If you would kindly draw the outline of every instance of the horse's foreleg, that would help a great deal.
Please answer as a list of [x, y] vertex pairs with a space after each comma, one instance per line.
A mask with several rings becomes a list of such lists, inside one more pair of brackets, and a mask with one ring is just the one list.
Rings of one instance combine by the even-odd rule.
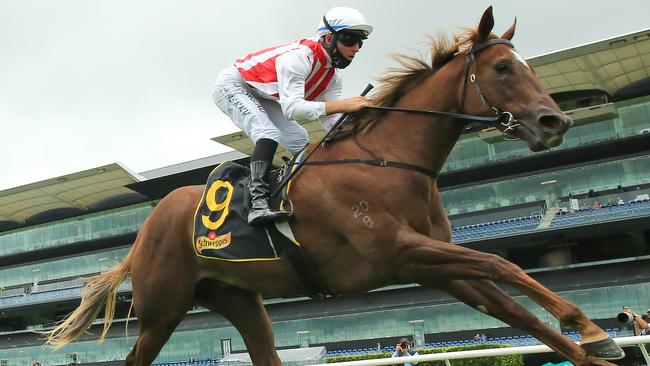
[[271, 322], [263, 305], [261, 294], [234, 287], [219, 287], [216, 281], [203, 281], [197, 290], [197, 302], [207, 308], [220, 314], [232, 323], [241, 335], [245, 343], [253, 364], [257, 366], [277, 366], [281, 364], [275, 349], [274, 337]]
[[427, 278], [448, 279], [484, 279], [513, 285], [549, 312], [564, 325], [576, 329], [581, 333], [583, 344], [601, 341], [606, 343], [597, 346], [597, 350], [590, 350], [590, 354], [609, 359], [614, 359], [622, 357], [622, 351], [611, 341], [606, 333], [583, 314], [577, 306], [563, 299], [526, 274], [520, 267], [496, 255], [484, 253], [433, 239], [411, 231], [401, 231], [398, 236], [398, 243], [401, 254], [398, 259], [399, 263], [399, 276], [405, 280], [416, 282], [426, 281]]

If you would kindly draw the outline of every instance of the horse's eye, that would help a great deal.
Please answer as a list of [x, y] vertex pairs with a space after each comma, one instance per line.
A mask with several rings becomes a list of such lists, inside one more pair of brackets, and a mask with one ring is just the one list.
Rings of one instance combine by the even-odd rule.
[[494, 66], [494, 67], [497, 73], [499, 74], [503, 74], [507, 73], [511, 71], [511, 65], [509, 62], [503, 61], [498, 63]]

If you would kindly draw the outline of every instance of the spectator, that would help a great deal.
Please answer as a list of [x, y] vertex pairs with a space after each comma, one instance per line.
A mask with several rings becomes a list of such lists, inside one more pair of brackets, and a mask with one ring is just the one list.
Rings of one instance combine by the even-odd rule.
[[641, 335], [650, 335], [650, 309], [648, 309], [645, 315], [642, 315], [636, 319], [639, 326], [639, 331]]
[[624, 188], [620, 185], [618, 185], [616, 189], [616, 192], [620, 193], [624, 193], [625, 192]]
[[608, 207], [610, 207], [614, 205], [614, 203], [613, 199], [609, 198], [607, 201], [605, 206]]
[[599, 201], [597, 200], [595, 201], [594, 202], [593, 207], [594, 209], [598, 209], [601, 208], [601, 205]]
[[[626, 306], [623, 307], [623, 312], [630, 314], [633, 320], [629, 321], [626, 318], [624, 322], [628, 325], [632, 327], [633, 332], [634, 336], [646, 335], [650, 334], [650, 329], [648, 323], [650, 319], [646, 314], [642, 316], [638, 314], [632, 309]], [[635, 347], [630, 351], [632, 351], [627, 357], [631, 359], [638, 360], [643, 360], [643, 349]], [[631, 363], [631, 365], [639, 365], [642, 363]], [[650, 315], [650, 309], [646, 312]], [[621, 321], [624, 321], [619, 317], [617, 318]], [[640, 346], [645, 348], [645, 344]]]
[[[396, 347], [396, 349], [391, 358], [402, 357], [412, 356], [416, 356], [419, 354], [413, 351], [411, 347], [411, 341], [407, 338], [401, 338], [399, 342]], [[403, 366], [414, 366], [418, 364], [417, 362], [406, 362]]]
[[476, 333], [473, 339], [474, 339], [474, 341], [478, 343], [479, 341], [480, 343], [480, 334], [478, 333]]
[[617, 202], [618, 205], [624, 205], [625, 203], [622, 197], [618, 197]]
[[592, 189], [591, 188], [588, 192], [587, 196], [590, 198], [596, 197], [597, 195], [597, 193]]
[[632, 315], [633, 319], [632, 323], [634, 335], [636, 336], [643, 335], [650, 335], [650, 327], [648, 323], [650, 320], [650, 308], [647, 312], [648, 315], [642, 316], [638, 314], [632, 309], [627, 306], [623, 307], [623, 311]]
[[480, 336], [480, 342], [483, 343], [487, 341], [487, 337], [483, 332]]
[[573, 213], [577, 212], [579, 209], [579, 203], [577, 199], [575, 198], [571, 198], [570, 201], [570, 212]]

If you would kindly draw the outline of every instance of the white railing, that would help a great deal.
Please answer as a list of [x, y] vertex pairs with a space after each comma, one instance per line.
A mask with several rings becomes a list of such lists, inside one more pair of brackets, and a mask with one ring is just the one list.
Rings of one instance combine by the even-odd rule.
[[[394, 358], [389, 358], [366, 360], [352, 361], [314, 365], [312, 366], [361, 366], [388, 365], [430, 361], [445, 361], [449, 366], [449, 360], [508, 355], [544, 353], [553, 352], [548, 346], [544, 345], [531, 346], [500, 348], [440, 353]], [[650, 343], [650, 335], [648, 336], [636, 336], [615, 338], [614, 341], [620, 346], [629, 346]], [[649, 365], [650, 361], [644, 347], [640, 347]]]

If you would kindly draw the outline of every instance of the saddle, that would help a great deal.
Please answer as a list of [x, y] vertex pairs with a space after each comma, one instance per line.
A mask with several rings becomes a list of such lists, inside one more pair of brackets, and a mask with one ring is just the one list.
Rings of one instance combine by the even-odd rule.
[[[224, 162], [215, 168], [209, 175], [201, 200], [198, 205], [194, 216], [193, 247], [197, 256], [210, 259], [234, 262], [264, 261], [285, 259], [289, 262], [312, 297], [321, 298], [331, 293], [326, 290], [298, 242], [294, 238], [287, 221], [268, 224], [262, 227], [248, 225], [247, 219], [250, 208], [250, 195], [248, 187], [250, 172], [248, 168], [233, 162]], [[272, 190], [276, 189], [302, 156], [302, 152], [278, 169], [271, 171], [269, 181]], [[269, 205], [277, 209], [292, 211], [293, 206], [287, 195], [292, 181], [288, 182], [280, 192], [269, 200]]]
[[[279, 259], [278, 253], [280, 248], [288, 244], [295, 245], [286, 236], [281, 234], [272, 224], [264, 227], [255, 227], [247, 225], [247, 217], [251, 206], [248, 185], [250, 173], [247, 167], [233, 162], [224, 162], [215, 168], [209, 175], [203, 195], [194, 216], [194, 248], [197, 255], [217, 259], [236, 261]], [[287, 195], [285, 191], [268, 200], [269, 204], [276, 209], [285, 206], [283, 198]], [[279, 169], [270, 173], [270, 184], [277, 185], [278, 178], [283, 172]], [[289, 200], [287, 206], [291, 207]]]

